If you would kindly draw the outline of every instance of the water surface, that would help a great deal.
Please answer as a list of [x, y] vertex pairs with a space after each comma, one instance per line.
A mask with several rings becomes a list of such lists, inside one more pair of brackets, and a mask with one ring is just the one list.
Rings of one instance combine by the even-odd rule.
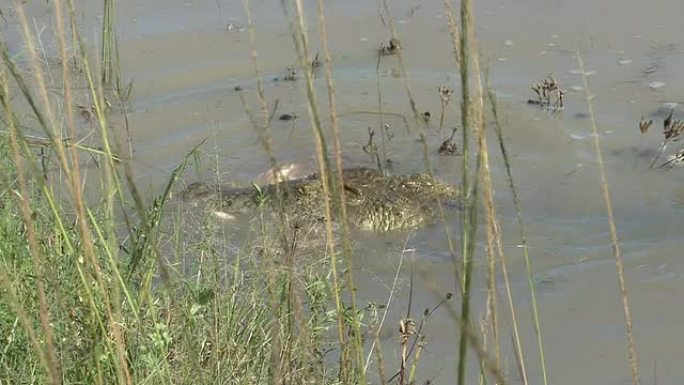
[[[475, 20], [482, 60], [491, 75], [524, 214], [539, 301], [549, 375], [552, 384], [629, 384], [623, 314], [596, 159], [592, 146], [587, 104], [575, 54], [580, 51], [586, 66], [623, 253], [643, 382], [649, 384], [655, 362], [659, 384], [677, 383], [682, 374], [680, 366], [684, 313], [677, 304], [684, 285], [681, 235], [684, 194], [682, 170], [649, 170], [648, 165], [662, 138], [659, 127], [669, 107], [683, 119], [684, 86], [681, 23], [684, 3], [672, 0], [653, 3], [638, 1], [586, 1], [499, 0], [475, 2]], [[151, 191], [157, 191], [186, 153], [202, 140], [207, 171], [202, 175], [188, 174], [188, 182], [218, 174], [222, 179], [246, 183], [256, 179], [269, 164], [234, 87], [241, 86], [251, 111], [258, 111], [247, 23], [241, 1], [124, 0], [117, 2], [123, 75], [135, 81], [128, 116], [135, 147], [134, 161], [139, 182]], [[391, 34], [378, 15], [378, 3], [358, 0], [329, 3], [326, 12], [345, 160], [349, 166], [374, 166], [370, 157], [362, 152], [369, 126], [379, 130], [379, 117], [361, 112], [378, 110], [378, 83], [385, 111], [400, 114], [413, 121], [397, 59], [385, 56], [376, 72], [377, 49]], [[432, 164], [439, 178], [459, 184], [460, 157], [440, 157], [435, 149], [459, 120], [457, 96], [448, 108], [444, 133], [436, 133], [440, 105], [437, 87], [447, 84], [458, 96], [459, 82], [442, 2], [392, 1], [391, 10], [401, 43], [411, 89], [420, 111], [431, 111], [434, 118], [426, 129]], [[356, 260], [359, 295], [363, 301], [385, 302], [403, 249], [414, 258], [417, 279], [413, 294], [414, 317], [439, 301], [432, 289], [442, 293], [454, 291], [453, 271], [442, 226], [435, 226], [409, 234], [361, 235]], [[272, 131], [275, 157], [314, 170], [314, 149], [302, 79], [295, 82], [272, 81], [297, 63], [288, 27], [278, 1], [253, 1], [259, 65], [264, 74], [267, 100], [271, 108], [278, 99], [278, 112], [299, 115], [295, 123], [274, 120]], [[524, 266], [510, 193], [494, 136], [489, 136], [497, 203], [532, 383], [541, 383]], [[446, 312], [437, 312], [425, 330], [427, 346], [418, 377], [442, 384], [453, 383], [457, 332]], [[400, 118], [388, 117], [394, 137], [387, 148], [396, 174], [424, 171], [422, 148], [416, 140], [420, 127], [413, 123], [408, 133]], [[530, 85], [552, 73], [566, 91], [566, 108], [555, 116], [524, 103], [533, 96]], [[399, 292], [395, 294], [385, 332], [392, 337], [384, 342], [388, 362], [398, 363], [397, 322], [407, 309], [408, 259], [404, 263]], [[478, 250], [475, 287], [478, 310], [485, 299], [484, 248]], [[83, 29], [95, 35], [101, 10], [91, 5], [83, 7]], [[35, 1], [29, 8], [38, 26], [48, 23], [52, 7]], [[313, 51], [320, 48], [314, 2], [307, 2]], [[640, 139], [637, 123], [642, 115], [655, 121], [651, 133]], [[516, 379], [513, 352], [505, 351], [504, 368]], [[318, 78], [315, 85], [323, 106], [327, 105], [324, 79]], [[4, 27], [9, 38], [18, 36], [15, 22]], [[452, 235], [458, 240], [457, 218], [448, 222]], [[17, 52], [22, 48], [16, 37], [10, 48]]]

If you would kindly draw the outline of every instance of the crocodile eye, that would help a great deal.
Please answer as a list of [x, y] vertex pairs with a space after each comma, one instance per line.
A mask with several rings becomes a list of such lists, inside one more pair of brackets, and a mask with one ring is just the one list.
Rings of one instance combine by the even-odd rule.
[[350, 197], [356, 198], [361, 197], [362, 194], [360, 190], [352, 186], [345, 183], [344, 186], [344, 191], [350, 193]]

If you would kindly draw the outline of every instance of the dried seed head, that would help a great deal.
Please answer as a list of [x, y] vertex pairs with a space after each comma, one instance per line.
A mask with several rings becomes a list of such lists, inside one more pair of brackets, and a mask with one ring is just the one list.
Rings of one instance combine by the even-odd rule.
[[380, 49], [380, 54], [385, 55], [390, 55], [398, 53], [401, 49], [401, 45], [400, 41], [396, 38], [391, 38], [389, 41], [388, 45], [381, 44]]
[[283, 113], [285, 114], [281, 114], [278, 119], [281, 121], [286, 121], [295, 120], [298, 118], [296, 114], [291, 114]]
[[320, 67], [321, 67], [321, 62], [319, 59], [319, 53], [317, 52], [314, 58], [311, 63], [311, 68], [315, 70], [316, 69]]
[[296, 69], [291, 66], [288, 66], [286, 75], [282, 79], [288, 81], [292, 81], [296, 80], [297, 74]]
[[438, 90], [442, 104], [445, 105], [449, 103], [450, 101], [451, 96], [454, 92], [452, 90], [445, 86], [439, 86]]
[[445, 139], [442, 143], [438, 149], [438, 153], [444, 155], [452, 155], [456, 152], [457, 148], [455, 143], [450, 139]]
[[549, 75], [540, 82], [532, 83], [531, 88], [537, 94], [538, 100], [529, 100], [528, 103], [538, 105], [543, 109], [559, 110], [564, 108], [564, 99], [565, 91], [561, 90], [558, 81], [551, 75]]
[[400, 322], [399, 331], [402, 336], [406, 336], [416, 334], [415, 326], [415, 322], [413, 319], [407, 318], [408, 319], [404, 319], [400, 320]]
[[668, 132], [665, 133], [666, 140], [674, 141], [678, 141], [682, 136], [683, 131], [684, 133], [684, 122], [683, 122], [679, 120], [675, 120], [675, 121], [671, 128]]
[[642, 115], [639, 123], [639, 127], [641, 134], [646, 134], [651, 126], [653, 122], [653, 120], [645, 121], [645, 119]]
[[663, 126], [663, 131], [666, 141], [675, 141], [680, 140], [684, 131], [684, 122], [677, 119], [673, 119], [673, 109], [668, 116], [664, 121]]
[[551, 75], [548, 75], [544, 80], [543, 84], [544, 88], [548, 91], [553, 91], [558, 89], [558, 83], [555, 78]]
[[456, 145], [453, 141], [453, 139], [457, 131], [457, 127], [452, 128], [452, 133], [450, 137], [443, 141], [438, 150], [438, 153], [444, 155], [451, 155], [455, 154], [457, 150], [457, 146]]
[[375, 144], [373, 139], [375, 135], [375, 131], [369, 125], [368, 130], [368, 140], [367, 144], [362, 147], [362, 149], [365, 153], [373, 155], [373, 154], [377, 154], [378, 150], [378, 148]]
[[539, 95], [541, 95], [542, 91], [543, 88], [541, 83], [533, 83], [531, 88]]
[[393, 133], [391, 129], [391, 124], [389, 123], [384, 123], [383, 128], [384, 131], [388, 140], [392, 140], [393, 138]]
[[401, 49], [401, 45], [400, 41], [396, 38], [394, 38], [394, 37], [390, 39], [389, 44], [389, 49], [392, 51], [397, 51]]
[[667, 131], [671, 125], [672, 121], [673, 115], [674, 110], [671, 110], [670, 114], [668, 116], [664, 121], [663, 123], [663, 127], [664, 131]]

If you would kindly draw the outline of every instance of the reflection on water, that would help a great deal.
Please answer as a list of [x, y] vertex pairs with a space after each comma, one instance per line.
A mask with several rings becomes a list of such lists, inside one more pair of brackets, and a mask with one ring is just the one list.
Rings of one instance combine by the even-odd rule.
[[[620, 236], [623, 245], [637, 341], [644, 373], [657, 361], [660, 383], [674, 383], [679, 376], [680, 336], [684, 313], [673, 305], [684, 286], [680, 242], [684, 205], [683, 170], [650, 170], [648, 166], [661, 141], [661, 121], [672, 108], [683, 119], [684, 81], [680, 14], [684, 13], [684, 3], [673, 0], [656, 2], [610, 0], [599, 6], [587, 0], [574, 1], [502, 0], [476, 3], [475, 18], [484, 61], [500, 99], [499, 107], [526, 223], [539, 297], [550, 379], [555, 384], [623, 384], [629, 379], [622, 313], [583, 89], [574, 54], [580, 51], [586, 64]], [[241, 2], [220, 0], [210, 2], [154, 0], [142, 1], [117, 2], [124, 76], [135, 81], [129, 120], [134, 139], [137, 175], [142, 183], [159, 187], [187, 151], [206, 138], [205, 157], [224, 179], [244, 183], [257, 179], [269, 165], [234, 87], [240, 85], [251, 109], [258, 111], [248, 35]], [[377, 129], [380, 117], [365, 112], [378, 110], [378, 86], [382, 92], [382, 111], [397, 114], [388, 117], [393, 136], [386, 149], [397, 174], [423, 171], [423, 155], [416, 125], [407, 132], [400, 114], [410, 120], [411, 113], [396, 59], [385, 56], [376, 72], [377, 49], [390, 35], [379, 18], [375, 1], [330, 2], [327, 16], [345, 161], [351, 166], [374, 166], [373, 159], [363, 152], [369, 125]], [[438, 156], [436, 149], [452, 130], [435, 131], [441, 103], [436, 89], [446, 84], [459, 94], [459, 84], [441, 2], [392, 1], [412, 90], [420, 111], [430, 111], [433, 119], [426, 132], [432, 166], [442, 179], [458, 183], [459, 156]], [[419, 277], [412, 302], [422, 309], [438, 302], [437, 294], [454, 291], [453, 271], [444, 228], [438, 225], [412, 234], [360, 235], [357, 258], [359, 294], [363, 301], [385, 302], [401, 251], [409, 248]], [[259, 63], [265, 74], [266, 97], [271, 107], [277, 99], [279, 112], [302, 117], [294, 121], [272, 121], [274, 155], [281, 161], [314, 169], [314, 149], [302, 82], [273, 81], [297, 60], [278, 2], [253, 2]], [[524, 268], [511, 199], [497, 147], [490, 142], [497, 201], [531, 373], [538, 373]], [[445, 312], [438, 312], [426, 329], [427, 350], [420, 378], [435, 378], [434, 383], [453, 383], [457, 331]], [[565, 110], [554, 116], [524, 103], [533, 96], [531, 83], [552, 73], [566, 93]], [[408, 305], [406, 281], [391, 308], [389, 334]], [[480, 245], [476, 273], [477, 306], [484, 302], [484, 245]], [[448, 106], [444, 127], [459, 126], [458, 102]], [[641, 115], [655, 120], [651, 132], [640, 138], [637, 125]], [[33, 1], [31, 11], [38, 18], [48, 15], [50, 7]], [[389, 362], [396, 358], [398, 345], [386, 342]], [[319, 47], [315, 20], [310, 21], [314, 51]], [[446, 224], [458, 242], [458, 223], [454, 217]], [[4, 27], [11, 43], [18, 34], [13, 24]], [[326, 106], [323, 78], [314, 83]], [[85, 17], [84, 28], [94, 30], [97, 18]], [[101, 10], [85, 7], [83, 15], [96, 15]], [[505, 352], [513, 374], [512, 352]]]

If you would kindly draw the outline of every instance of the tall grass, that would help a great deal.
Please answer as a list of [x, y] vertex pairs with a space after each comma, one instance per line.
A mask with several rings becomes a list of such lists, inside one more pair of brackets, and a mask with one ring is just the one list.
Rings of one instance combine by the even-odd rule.
[[[454, 47], [459, 53], [458, 63], [461, 82], [461, 106], [462, 144], [463, 152], [461, 169], [462, 191], [464, 203], [461, 218], [461, 258], [460, 281], [456, 270], [455, 279], [460, 283], [462, 296], [461, 309], [460, 338], [458, 350], [457, 380], [459, 385], [465, 384], [465, 373], [467, 357], [468, 335], [470, 331], [470, 321], [471, 281], [476, 241], [475, 241], [478, 225], [478, 179], [471, 180], [472, 175], [477, 175], [481, 164], [481, 154], [478, 153], [476, 171], [473, 171], [471, 163], [470, 136], [472, 131], [482, 134], [481, 125], [483, 121], [478, 122], [472, 115], [479, 115], [482, 111], [481, 104], [478, 110], [474, 110], [470, 88], [471, 54], [478, 55], [472, 51], [471, 41], [473, 37], [472, 15], [471, 4], [470, 0], [463, 0], [461, 4], [461, 27], [458, 44], [454, 43]], [[452, 37], [457, 36], [452, 31]]]
[[101, 55], [100, 60], [101, 74], [100, 76], [102, 84], [112, 87], [114, 81], [120, 76], [119, 59], [114, 4], [114, 0], [103, 0], [103, 17], [101, 33]]

